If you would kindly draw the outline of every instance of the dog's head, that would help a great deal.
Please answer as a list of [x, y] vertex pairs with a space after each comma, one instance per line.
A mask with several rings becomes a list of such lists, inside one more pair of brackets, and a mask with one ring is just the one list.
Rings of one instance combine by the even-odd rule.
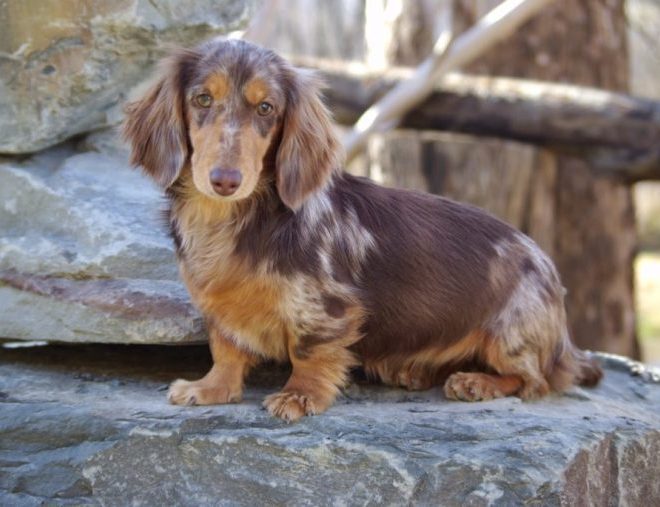
[[294, 68], [273, 52], [243, 41], [231, 40], [213, 40], [193, 50], [179, 51], [163, 62], [160, 80], [139, 100], [128, 105], [123, 135], [132, 145], [131, 163], [140, 166], [164, 188], [170, 187], [189, 166], [194, 184], [198, 191], [214, 199], [232, 201], [244, 199], [252, 195], [261, 180], [266, 162], [273, 159], [277, 189], [283, 203], [295, 210], [313, 193], [324, 186], [341, 164], [339, 147], [329, 115], [320, 98], [318, 82], [312, 74]]

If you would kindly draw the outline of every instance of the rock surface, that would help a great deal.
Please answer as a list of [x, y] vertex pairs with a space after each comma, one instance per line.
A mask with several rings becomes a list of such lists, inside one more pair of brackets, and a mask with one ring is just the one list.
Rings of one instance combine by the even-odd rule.
[[148, 179], [129, 167], [126, 154], [112, 130], [90, 136], [78, 145], [63, 145], [22, 161], [13, 160], [0, 163], [0, 337], [71, 342], [162, 343], [198, 342], [204, 339], [201, 319], [190, 303], [187, 293], [178, 278], [171, 241], [158, 214], [164, 203], [161, 193]]
[[50, 346], [30, 349], [2, 350], [0, 357], [0, 504], [13, 506], [52, 505], [460, 505], [613, 505], [648, 506], [660, 503], [660, 375], [621, 358], [602, 356], [607, 368], [604, 383], [594, 390], [576, 388], [566, 395], [526, 404], [515, 398], [473, 404], [445, 401], [437, 389], [417, 394], [358, 382], [349, 387], [340, 401], [325, 414], [290, 425], [269, 417], [260, 406], [261, 399], [284, 383], [287, 371], [266, 367], [250, 380], [243, 404], [211, 407], [177, 407], [165, 403], [166, 383], [177, 376], [194, 377], [203, 374], [210, 363], [207, 350], [199, 347]]
[[0, 104], [0, 153], [32, 153], [79, 133], [116, 123], [119, 117], [120, 105], [131, 88], [144, 79], [155, 61], [161, 57], [168, 46], [191, 46], [204, 39], [244, 27], [257, 4], [258, 0], [195, 0], [183, 2], [172, 0], [70, 0], [63, 2], [36, 0], [11, 0], [0, 2]]

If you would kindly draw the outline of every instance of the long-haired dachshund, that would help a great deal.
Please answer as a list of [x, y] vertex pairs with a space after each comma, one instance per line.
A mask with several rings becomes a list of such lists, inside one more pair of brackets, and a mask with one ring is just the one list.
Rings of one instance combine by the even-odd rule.
[[273, 52], [242, 41], [213, 40], [193, 50], [180, 51], [165, 61], [161, 79], [139, 100], [128, 105], [124, 133], [132, 145], [132, 160], [165, 189], [170, 203], [167, 219], [176, 248], [181, 275], [207, 322], [214, 365], [207, 375], [196, 381], [176, 380], [169, 389], [169, 401], [179, 405], [205, 405], [240, 401], [246, 373], [263, 359], [290, 360], [293, 372], [281, 391], [264, 399], [269, 412], [288, 421], [325, 411], [333, 402], [353, 366], [361, 365], [368, 375], [387, 384], [418, 390], [444, 383], [444, 393], [449, 399], [475, 401], [513, 395], [529, 400], [576, 384], [595, 385], [602, 374], [599, 366], [570, 343], [563, 300], [564, 290], [552, 262], [529, 238], [480, 209], [432, 195], [382, 187], [342, 171], [342, 151], [313, 75], [294, 68]]

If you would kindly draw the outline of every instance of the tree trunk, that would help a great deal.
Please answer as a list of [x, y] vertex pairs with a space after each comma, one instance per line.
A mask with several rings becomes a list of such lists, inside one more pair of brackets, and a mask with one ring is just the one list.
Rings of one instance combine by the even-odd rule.
[[[607, 178], [593, 176], [585, 162], [566, 156], [559, 156], [557, 160], [555, 258], [568, 291], [566, 302], [574, 340], [583, 347], [608, 351], [638, 357], [639, 353], [636, 337], [633, 298], [633, 259], [636, 248], [636, 237], [632, 193], [629, 186]], [[495, 48], [467, 70], [474, 72], [566, 82], [624, 92], [629, 90], [629, 73], [624, 0], [560, 0], [522, 28], [516, 36]], [[458, 0], [456, 14], [470, 24], [482, 14], [476, 7], [487, 8], [482, 0]]]

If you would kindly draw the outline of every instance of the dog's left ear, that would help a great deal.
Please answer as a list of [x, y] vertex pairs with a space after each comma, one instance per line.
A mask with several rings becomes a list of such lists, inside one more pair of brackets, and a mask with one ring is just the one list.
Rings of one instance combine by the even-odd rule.
[[276, 159], [276, 176], [277, 188], [281, 199], [290, 209], [297, 210], [309, 196], [325, 186], [333, 173], [340, 169], [342, 161], [342, 149], [334, 131], [330, 115], [320, 97], [321, 83], [312, 73], [290, 68], [291, 81], [287, 106], [284, 117], [282, 136]]

